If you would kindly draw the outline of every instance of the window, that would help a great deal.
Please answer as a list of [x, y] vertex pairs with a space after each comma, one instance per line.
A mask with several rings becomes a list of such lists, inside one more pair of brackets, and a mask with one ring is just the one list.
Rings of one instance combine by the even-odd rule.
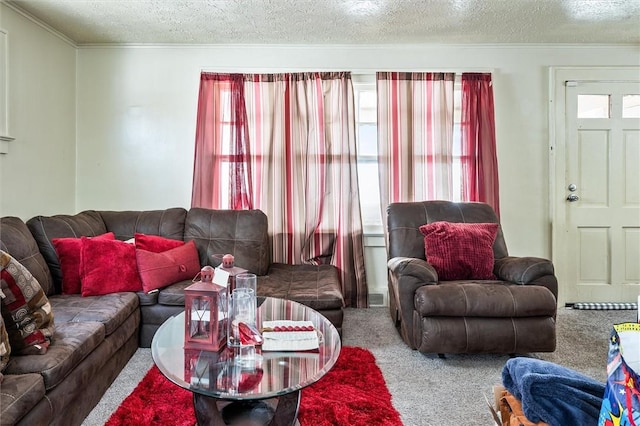
[[578, 95], [577, 106], [577, 118], [609, 118], [609, 101], [609, 95]]
[[220, 155], [220, 180], [223, 182], [220, 186], [220, 199], [222, 204], [222, 208], [229, 209], [229, 184], [230, 170], [229, 166], [231, 161], [231, 135], [233, 123], [231, 120], [231, 94], [230, 90], [220, 90], [220, 103], [222, 107], [222, 117], [218, 127], [221, 135], [221, 139], [222, 143]]
[[[358, 154], [358, 178], [363, 227], [365, 234], [383, 234], [382, 212], [380, 196], [378, 160], [377, 123], [377, 100], [375, 74], [355, 74], [351, 77], [353, 81], [356, 115], [356, 134]], [[457, 75], [454, 90], [454, 121], [452, 159], [452, 171], [453, 187], [459, 189], [454, 193], [451, 201], [462, 201], [462, 169], [461, 124], [461, 114], [462, 95], [460, 79]]]
[[[377, 99], [375, 74], [352, 74], [356, 115], [355, 127], [357, 146], [357, 167], [362, 221], [364, 233], [370, 235], [379, 235], [383, 233], [382, 212], [380, 197], [377, 130]], [[230, 107], [230, 91], [224, 89], [220, 94], [224, 112], [218, 128], [222, 138], [220, 179], [223, 183], [220, 187], [221, 200], [224, 208], [229, 208], [229, 174], [232, 161], [231, 137], [233, 124], [231, 120]], [[461, 112], [462, 95], [460, 79], [457, 75], [454, 90], [454, 113], [452, 178], [454, 190], [451, 201], [462, 201], [462, 165], [465, 160], [462, 156], [461, 137]]]
[[375, 234], [382, 233], [382, 224], [378, 175], [377, 118], [377, 105], [375, 75], [353, 75], [353, 81], [356, 115], [356, 128], [358, 181], [364, 234]]
[[640, 118], [640, 95], [634, 94], [636, 95], [624, 95], [623, 98], [623, 115], [622, 113], [623, 118]]

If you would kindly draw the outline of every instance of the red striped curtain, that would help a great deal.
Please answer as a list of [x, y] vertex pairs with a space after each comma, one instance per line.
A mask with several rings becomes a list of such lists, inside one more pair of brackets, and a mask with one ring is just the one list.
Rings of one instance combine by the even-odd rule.
[[[253, 208], [262, 210], [267, 214], [272, 237], [273, 261], [292, 264], [333, 264], [341, 273], [343, 293], [348, 306], [363, 307], [368, 306], [368, 293], [364, 269], [364, 251], [356, 168], [355, 113], [351, 77], [349, 72], [326, 73], [265, 74], [243, 75], [242, 94], [247, 127], [245, 133], [239, 130], [230, 135], [229, 126], [237, 126], [243, 108], [232, 107], [233, 91], [230, 82], [218, 74], [203, 73], [200, 92], [192, 206], [215, 208]], [[236, 190], [225, 191], [215, 187], [226, 181], [224, 176], [232, 176], [231, 181]], [[246, 190], [239, 187], [238, 182], [246, 182]], [[229, 145], [231, 139], [237, 146], [234, 151]], [[236, 110], [237, 115], [232, 117], [231, 110]], [[234, 178], [231, 170], [238, 171]], [[247, 193], [247, 203], [242, 201]]]
[[[198, 106], [193, 183], [192, 188], [192, 206], [207, 206], [217, 208], [252, 209], [252, 174], [249, 166], [250, 158], [250, 145], [248, 137], [248, 124], [244, 98], [244, 79], [242, 74], [224, 74], [202, 73]], [[224, 186], [219, 182], [228, 182]]]
[[451, 200], [453, 195], [452, 179], [453, 122], [454, 112], [454, 73], [392, 72], [378, 72], [377, 77], [378, 119], [378, 147], [380, 178], [380, 190], [383, 218], [386, 218], [386, 208], [389, 203], [440, 199]]
[[496, 148], [494, 106], [491, 74], [469, 73], [462, 73], [462, 117], [461, 121], [462, 145], [462, 166], [463, 180], [462, 196], [464, 200], [485, 202], [492, 206], [499, 218], [499, 190]]

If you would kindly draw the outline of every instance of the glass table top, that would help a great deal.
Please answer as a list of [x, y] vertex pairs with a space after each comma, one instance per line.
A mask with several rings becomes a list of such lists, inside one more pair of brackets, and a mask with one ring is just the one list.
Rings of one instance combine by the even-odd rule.
[[275, 298], [266, 298], [258, 297], [257, 325], [261, 327], [263, 321], [284, 320], [311, 321], [319, 334], [319, 350], [311, 352], [281, 352], [261, 351], [260, 347], [256, 347], [255, 361], [240, 360], [235, 349], [225, 347], [218, 352], [184, 349], [185, 317], [184, 312], [165, 321], [155, 334], [151, 345], [153, 360], [163, 374], [174, 383], [190, 391], [217, 398], [232, 400], [265, 399], [280, 396], [303, 388], [317, 381], [332, 368], [338, 357], [341, 347], [340, 337], [335, 327], [323, 316], [313, 309], [293, 301]]

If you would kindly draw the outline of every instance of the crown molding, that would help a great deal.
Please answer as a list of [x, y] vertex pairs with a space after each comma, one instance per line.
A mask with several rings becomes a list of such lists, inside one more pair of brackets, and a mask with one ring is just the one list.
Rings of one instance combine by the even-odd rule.
[[313, 50], [318, 49], [357, 49], [362, 50], [399, 49], [403, 50], [414, 49], [450, 49], [463, 48], [486, 49], [546, 49], [550, 48], [565, 49], [584, 49], [599, 48], [603, 49], [620, 48], [634, 48], [640, 50], [640, 45], [628, 43], [619, 44], [583, 43], [489, 43], [452, 44], [434, 43], [380, 44], [239, 44], [211, 44], [189, 43], [76, 43], [75, 46], [80, 49], [112, 49], [124, 48], [147, 49], [261, 49], [265, 48]]
[[2, 0], [0, 4], [5, 6], [37, 25], [61, 40], [67, 44], [75, 48], [78, 48], [78, 44], [74, 41], [65, 35], [42, 21], [25, 11], [19, 7], [6, 0]]

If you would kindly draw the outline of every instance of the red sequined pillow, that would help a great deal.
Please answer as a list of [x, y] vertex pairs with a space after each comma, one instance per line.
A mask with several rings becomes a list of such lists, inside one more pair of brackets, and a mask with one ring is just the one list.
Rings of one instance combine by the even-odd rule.
[[54, 333], [54, 320], [51, 305], [42, 288], [38, 282], [26, 268], [6, 252], [0, 250], [0, 296], [2, 300], [1, 311], [8, 335], [12, 352], [20, 355], [45, 354]]
[[435, 269], [438, 274], [439, 280], [445, 281], [449, 280], [486, 279], [495, 279], [493, 272], [494, 261], [493, 246], [497, 233], [498, 223], [458, 223], [441, 221], [424, 225], [419, 228], [424, 237], [426, 259]]
[[[62, 275], [62, 294], [81, 294], [80, 260], [81, 250], [81, 238], [53, 238], [52, 242], [58, 256]], [[115, 236], [113, 232], [109, 232], [91, 238], [100, 238], [110, 240], [114, 240]]]
[[135, 245], [118, 240], [110, 240], [82, 237], [81, 260], [81, 287], [82, 296], [88, 296], [101, 295], [118, 292], [133, 292], [143, 290], [137, 268], [135, 249]]

